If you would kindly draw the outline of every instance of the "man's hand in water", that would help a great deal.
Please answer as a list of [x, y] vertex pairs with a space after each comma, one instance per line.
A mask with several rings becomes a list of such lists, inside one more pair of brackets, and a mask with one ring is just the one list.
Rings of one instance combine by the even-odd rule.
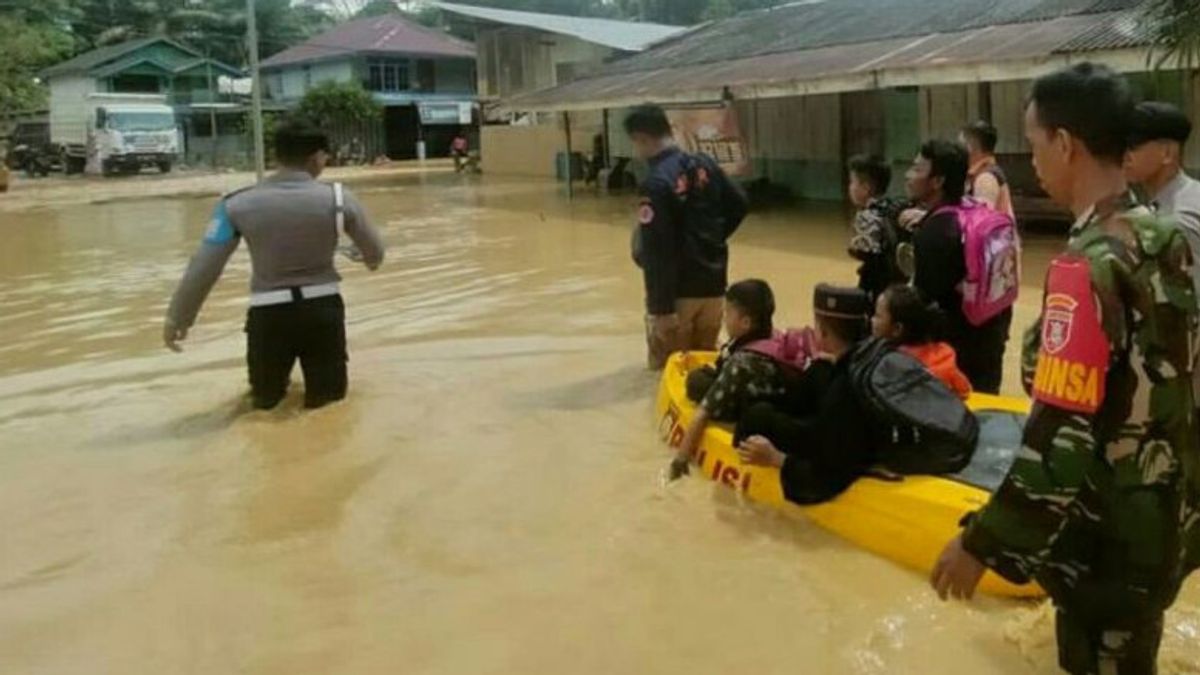
[[752, 436], [741, 443], [737, 449], [742, 462], [746, 464], [779, 468], [783, 467], [786, 455], [780, 451], [767, 439], [761, 436]]
[[971, 600], [986, 570], [985, 565], [964, 548], [961, 534], [949, 542], [936, 564], [931, 576], [931, 584], [943, 601], [952, 597], [956, 599]]
[[672, 461], [668, 469], [668, 481], [675, 481], [690, 473], [690, 458], [677, 455]]
[[178, 327], [172, 320], [168, 319], [164, 322], [163, 335], [164, 345], [170, 350], [177, 353], [182, 352], [182, 347], [178, 344], [187, 339], [188, 328], [184, 327]]

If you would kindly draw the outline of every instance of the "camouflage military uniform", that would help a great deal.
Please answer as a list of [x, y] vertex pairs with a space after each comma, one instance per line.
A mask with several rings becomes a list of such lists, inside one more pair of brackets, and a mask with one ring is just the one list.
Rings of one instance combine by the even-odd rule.
[[748, 405], [762, 401], [778, 401], [786, 392], [786, 381], [782, 367], [773, 359], [763, 354], [738, 348], [750, 340], [743, 339], [739, 341], [731, 341], [722, 346], [716, 366], [694, 370], [688, 375], [688, 397], [705, 407], [711, 420], [717, 422], [736, 422]]
[[[1091, 285], [1110, 352], [1104, 400], [1095, 414], [1078, 414], [1036, 401], [1023, 435], [1023, 445], [1008, 476], [989, 504], [974, 517], [964, 532], [964, 547], [988, 566], [1014, 582], [1036, 579], [1050, 594], [1059, 610], [1058, 638], [1061, 665], [1071, 673], [1152, 673], [1162, 630], [1162, 613], [1174, 600], [1186, 575], [1200, 564], [1200, 461], [1189, 372], [1196, 335], [1196, 299], [1190, 281], [1190, 253], [1176, 226], [1122, 195], [1100, 203], [1072, 227], [1067, 250], [1089, 260]], [[1022, 367], [1026, 388], [1031, 389], [1043, 338], [1044, 314], [1025, 336]]]

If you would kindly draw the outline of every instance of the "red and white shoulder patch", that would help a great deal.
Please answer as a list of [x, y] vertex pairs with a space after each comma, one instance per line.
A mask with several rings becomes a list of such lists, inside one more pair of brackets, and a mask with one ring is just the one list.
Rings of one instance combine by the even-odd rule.
[[655, 217], [655, 212], [652, 205], [649, 201], [643, 201], [640, 205], [638, 211], [638, 221], [642, 226], [650, 225], [653, 221]]

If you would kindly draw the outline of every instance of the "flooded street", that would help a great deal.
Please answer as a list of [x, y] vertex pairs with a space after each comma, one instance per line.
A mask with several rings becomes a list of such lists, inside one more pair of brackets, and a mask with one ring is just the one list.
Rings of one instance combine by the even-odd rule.
[[[0, 578], [0, 673], [24, 674], [629, 673], [1054, 673], [1052, 616], [1045, 608], [987, 599], [968, 605], [941, 605], [921, 577], [850, 546], [801, 519], [741, 502], [732, 492], [696, 478], [664, 488], [659, 477], [669, 455], [656, 437], [652, 403], [657, 378], [644, 371], [640, 276], [629, 260], [630, 197], [581, 196], [569, 204], [550, 184], [434, 173], [395, 176], [353, 186], [389, 243], [389, 258], [375, 275], [343, 263], [351, 349], [351, 395], [343, 405], [302, 414], [298, 385], [278, 412], [235, 415], [245, 385], [243, 324], [250, 262], [244, 247], [235, 256], [179, 356], [161, 348], [161, 320], [171, 292], [208, 222], [212, 197], [158, 198], [0, 213]], [[853, 283], [854, 267], [844, 253], [849, 226], [841, 209], [755, 213], [734, 240], [732, 277], [759, 276], [772, 281], [780, 306], [779, 325], [809, 323], [812, 284], [821, 281]], [[1200, 673], [1200, 581], [1193, 578], [1168, 622], [1161, 664], [1166, 673]], [[1028, 326], [1039, 302], [1042, 271], [1057, 242], [1044, 233], [1027, 242], [1025, 290], [1014, 326]], [[1017, 394], [1016, 341], [1010, 343], [1005, 390]]]

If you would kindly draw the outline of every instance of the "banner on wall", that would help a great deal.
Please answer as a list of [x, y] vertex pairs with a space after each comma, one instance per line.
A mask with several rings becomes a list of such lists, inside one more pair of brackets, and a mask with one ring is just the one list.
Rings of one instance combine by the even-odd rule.
[[422, 125], [470, 125], [472, 121], [472, 114], [473, 104], [469, 102], [419, 102], [418, 109]]
[[727, 174], [733, 176], [744, 176], [749, 174], [751, 169], [745, 140], [741, 132], [736, 112], [733, 106], [717, 104], [712, 106], [668, 109], [667, 113], [672, 125], [675, 138], [681, 147], [691, 154], [703, 153], [713, 157]]

